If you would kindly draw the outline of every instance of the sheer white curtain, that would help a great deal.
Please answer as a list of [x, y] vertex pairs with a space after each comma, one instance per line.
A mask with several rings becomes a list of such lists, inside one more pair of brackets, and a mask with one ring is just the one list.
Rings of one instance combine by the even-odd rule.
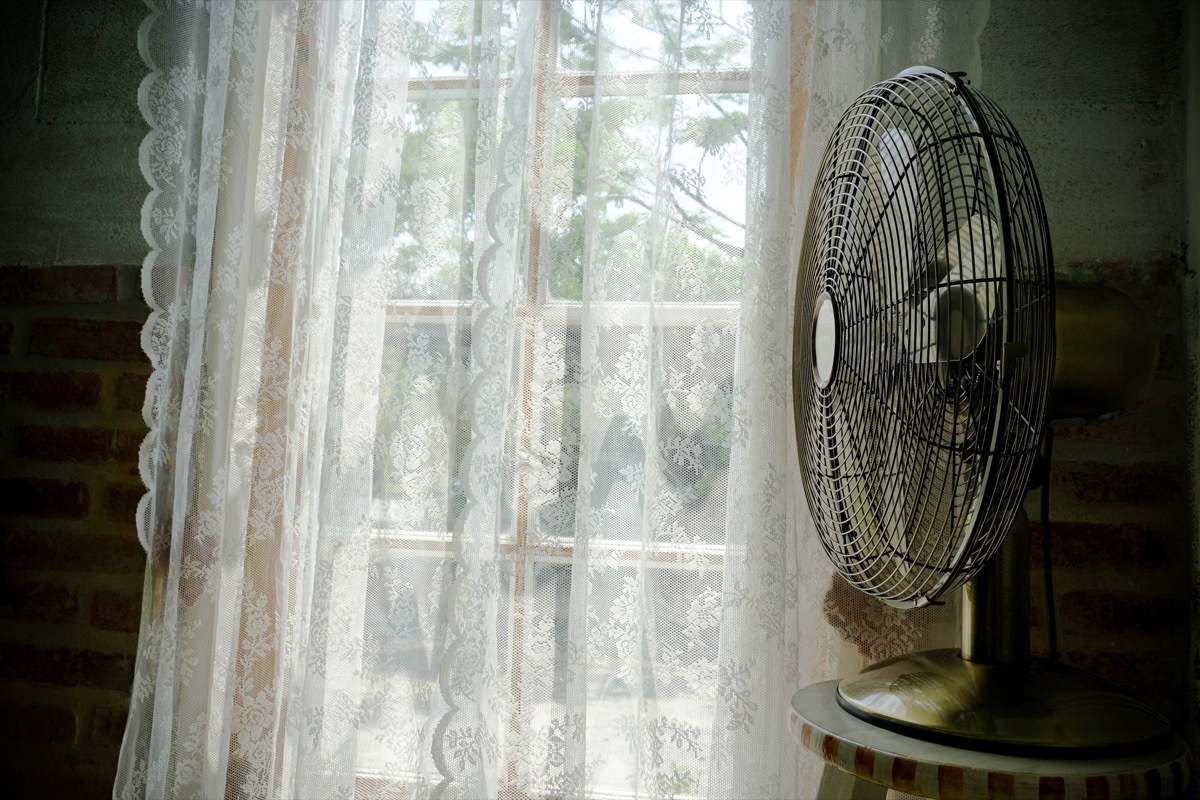
[[149, 555], [137, 670], [115, 797], [803, 797], [802, 760], [784, 727], [789, 696], [802, 685], [937, 635], [928, 617], [901, 617], [839, 587], [807, 532], [790, 424], [790, 283], [813, 166], [840, 108], [874, 79], [910, 62], [970, 59], [983, 7], [967, 3], [534, 0], [160, 2], [144, 23], [139, 42], [150, 69], [139, 98], [150, 127], [140, 157], [147, 180], [145, 294], [152, 308], [144, 339], [155, 370], [147, 392], [140, 533]]

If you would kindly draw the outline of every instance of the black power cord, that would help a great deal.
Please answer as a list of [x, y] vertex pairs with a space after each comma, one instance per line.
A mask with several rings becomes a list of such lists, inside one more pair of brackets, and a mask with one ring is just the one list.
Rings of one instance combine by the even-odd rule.
[[1040, 489], [1040, 524], [1043, 576], [1044, 602], [1046, 613], [1048, 651], [1051, 662], [1058, 660], [1057, 627], [1050, 548], [1050, 521], [1049, 506], [1051, 461], [1053, 445], [1053, 431], [1048, 425], [1045, 431], [1042, 460], [1042, 477]]

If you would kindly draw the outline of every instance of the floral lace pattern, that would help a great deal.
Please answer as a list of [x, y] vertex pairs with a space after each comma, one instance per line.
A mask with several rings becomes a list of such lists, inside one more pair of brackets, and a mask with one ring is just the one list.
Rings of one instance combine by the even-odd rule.
[[963, 21], [932, 0], [894, 26], [879, 2], [792, 3], [781, 0], [519, 0], [217, 1], [155, 0], [138, 42], [150, 69], [138, 99], [151, 129], [139, 154], [146, 179], [144, 292], [151, 309], [142, 340], [154, 368], [147, 390], [138, 531], [150, 557], [134, 691], [114, 796], [124, 798], [794, 797], [806, 779], [783, 720], [790, 695], [803, 684], [858, 666], [859, 656], [928, 639], [921, 624], [873, 616], [829, 587], [830, 571], [807, 532], [790, 425], [791, 278], [812, 168], [840, 108], [894, 58], [937, 59]]

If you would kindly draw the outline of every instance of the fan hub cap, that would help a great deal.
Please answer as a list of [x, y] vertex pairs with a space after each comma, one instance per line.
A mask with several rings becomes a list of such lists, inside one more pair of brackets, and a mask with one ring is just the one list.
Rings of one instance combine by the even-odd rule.
[[814, 373], [818, 386], [825, 387], [832, 381], [836, 371], [839, 345], [839, 324], [836, 306], [828, 291], [819, 296], [813, 317], [813, 333], [812, 340]]

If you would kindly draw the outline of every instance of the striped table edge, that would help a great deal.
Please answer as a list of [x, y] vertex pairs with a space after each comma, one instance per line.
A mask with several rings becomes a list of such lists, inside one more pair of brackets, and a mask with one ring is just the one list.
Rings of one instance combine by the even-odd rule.
[[1192, 770], [1191, 755], [1186, 749], [1177, 757], [1155, 768], [1133, 772], [1128, 771], [1082, 776], [1053, 776], [966, 769], [956, 766], [934, 764], [891, 754], [846, 741], [803, 720], [794, 709], [789, 711], [788, 727], [793, 737], [806, 749], [839, 768], [862, 779], [897, 790], [938, 800], [963, 800], [968, 797], [992, 800], [1154, 800], [1179, 794], [1190, 782]]

